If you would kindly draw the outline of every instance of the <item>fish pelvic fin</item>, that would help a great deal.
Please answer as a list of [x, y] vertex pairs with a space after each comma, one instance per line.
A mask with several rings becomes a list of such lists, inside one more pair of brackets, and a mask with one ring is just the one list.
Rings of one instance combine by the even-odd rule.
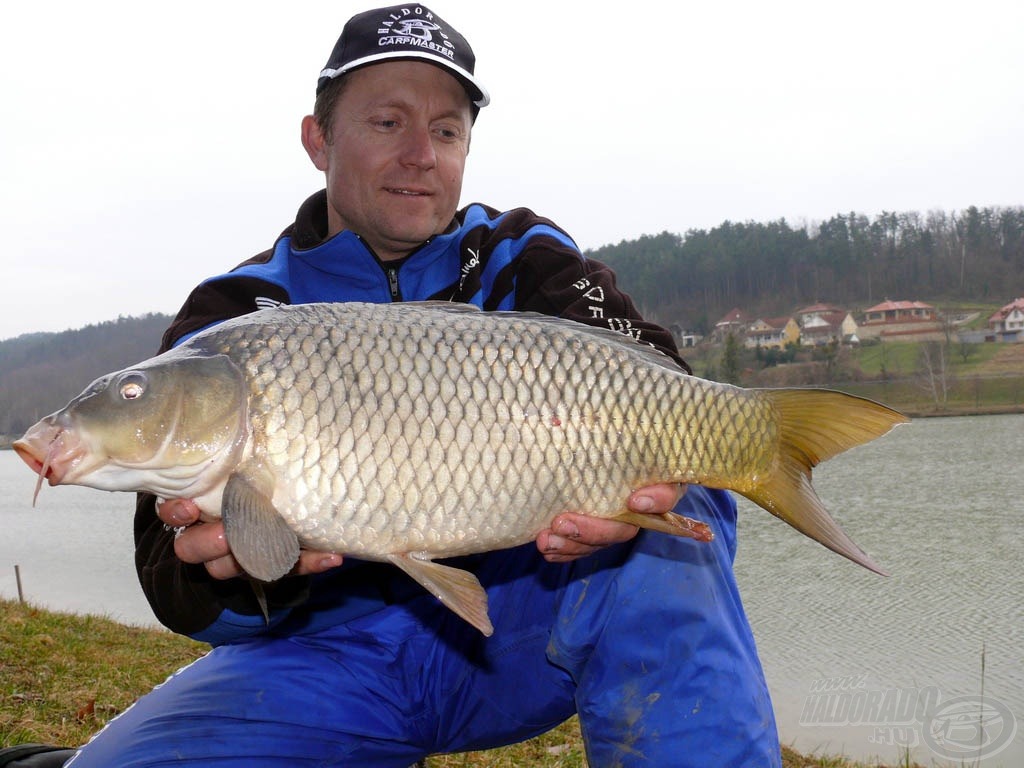
[[414, 553], [388, 554], [387, 560], [404, 571], [456, 614], [476, 628], [484, 635], [490, 637], [495, 630], [488, 616], [487, 594], [475, 576], [468, 571], [432, 562], [427, 556]]
[[226, 540], [232, 553], [243, 570], [253, 578], [265, 582], [272, 582], [286, 575], [298, 560], [300, 547], [297, 535], [292, 531], [273, 505], [272, 498], [273, 481], [258, 462], [245, 462], [229, 477], [223, 493], [221, 515], [223, 520]]
[[811, 471], [814, 466], [842, 452], [886, 434], [895, 426], [910, 421], [907, 417], [877, 402], [832, 390], [779, 389], [775, 390], [760, 390], [760, 394], [771, 401], [779, 417], [779, 452], [775, 470], [750, 488], [737, 490], [752, 501], [835, 552], [880, 575], [889, 575], [846, 534], [825, 508], [811, 484]]

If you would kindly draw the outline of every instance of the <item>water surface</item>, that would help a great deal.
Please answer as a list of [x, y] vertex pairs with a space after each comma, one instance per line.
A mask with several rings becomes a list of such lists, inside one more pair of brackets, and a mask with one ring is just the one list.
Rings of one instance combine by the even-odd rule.
[[[892, 574], [884, 579], [850, 563], [801, 536], [745, 500], [741, 500], [740, 548], [736, 571], [770, 685], [783, 738], [805, 750], [839, 751], [864, 758], [875, 755], [894, 762], [900, 744], [915, 747], [913, 754], [925, 764], [957, 751], [957, 743], [1007, 735], [991, 707], [1008, 728], [1007, 708], [1018, 726], [1016, 739], [983, 765], [1024, 766], [1024, 539], [1020, 527], [1024, 497], [1024, 415], [916, 420], [878, 441], [833, 459], [815, 470], [815, 484], [822, 498], [855, 540]], [[980, 731], [973, 715], [954, 727], [948, 720], [958, 705], [958, 698], [968, 711], [989, 713]], [[946, 730], [951, 742], [944, 751], [936, 736], [926, 737], [928, 727]], [[937, 719], [910, 712], [938, 699]], [[852, 718], [840, 710], [859, 706], [866, 712]], [[960, 755], [965, 764], [976, 763], [976, 755]], [[879, 703], [873, 714], [867, 710], [872, 700]]]

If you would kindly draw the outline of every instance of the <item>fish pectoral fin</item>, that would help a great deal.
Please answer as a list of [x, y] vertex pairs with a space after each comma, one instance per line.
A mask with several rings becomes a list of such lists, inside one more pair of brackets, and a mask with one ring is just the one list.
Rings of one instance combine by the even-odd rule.
[[671, 512], [660, 514], [639, 513], [630, 511], [624, 511], [610, 519], [647, 529], [678, 536], [691, 538], [704, 542], [711, 542], [714, 538], [714, 533], [706, 523]]
[[485, 636], [491, 636], [494, 630], [488, 615], [486, 593], [475, 576], [468, 571], [436, 563], [424, 557], [409, 553], [387, 555], [388, 561], [400, 568], [432, 594], [443, 604], [480, 631]]
[[229, 477], [223, 495], [221, 512], [227, 541], [233, 555], [245, 572], [254, 578], [264, 582], [270, 582], [281, 578], [292, 569], [299, 557], [299, 544], [297, 536], [289, 527], [272, 503], [270, 481], [259, 468], [247, 468], [243, 466]]
[[263, 582], [252, 578], [249, 582], [252, 588], [266, 625], [270, 625], [270, 616], [269, 605], [263, 585]]

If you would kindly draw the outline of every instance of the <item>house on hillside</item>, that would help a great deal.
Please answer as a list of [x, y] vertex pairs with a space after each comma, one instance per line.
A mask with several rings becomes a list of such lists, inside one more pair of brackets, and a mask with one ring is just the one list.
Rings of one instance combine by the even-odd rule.
[[858, 333], [861, 339], [877, 338], [883, 341], [944, 341], [945, 335], [941, 319], [935, 308], [925, 303], [916, 301], [893, 301], [887, 300], [864, 311], [864, 319], [858, 326]]
[[1010, 342], [1024, 342], [1024, 298], [1018, 298], [1001, 308], [989, 318], [988, 325], [995, 340]]
[[805, 346], [821, 346], [834, 342], [839, 343], [854, 344], [859, 341], [857, 324], [851, 313], [844, 309], [831, 305], [819, 303], [799, 310], [796, 314], [800, 329], [800, 343]]
[[771, 348], [784, 349], [788, 343], [798, 344], [800, 336], [800, 327], [792, 317], [780, 317], [782, 318], [758, 319], [747, 325], [746, 333], [745, 346], [749, 348]]
[[738, 308], [733, 308], [720, 320], [716, 323], [712, 333], [713, 338], [718, 342], [722, 342], [731, 334], [737, 338], [743, 338], [750, 318]]
[[696, 347], [705, 338], [698, 331], [690, 329], [680, 323], [671, 323], [668, 329], [672, 334], [679, 349]]

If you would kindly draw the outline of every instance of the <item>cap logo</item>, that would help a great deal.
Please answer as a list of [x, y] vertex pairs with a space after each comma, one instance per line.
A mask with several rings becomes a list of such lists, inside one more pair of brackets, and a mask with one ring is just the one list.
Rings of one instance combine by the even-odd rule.
[[[382, 22], [378, 31], [378, 47], [397, 46], [410, 47], [419, 47], [453, 60], [454, 56], [454, 47], [439, 25], [435, 23], [433, 14], [418, 6], [414, 8], [404, 8], [389, 15], [388, 19]], [[435, 32], [440, 39], [440, 43], [434, 41]]]

